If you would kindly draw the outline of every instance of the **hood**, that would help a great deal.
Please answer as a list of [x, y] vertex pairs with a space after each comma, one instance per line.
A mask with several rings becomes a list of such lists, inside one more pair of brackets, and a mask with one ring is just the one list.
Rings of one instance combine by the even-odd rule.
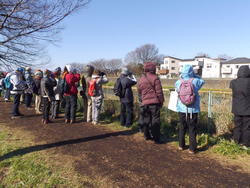
[[248, 65], [243, 65], [242, 67], [241, 65], [238, 71], [237, 76], [239, 78], [245, 78], [250, 77], [250, 70]]
[[152, 62], [145, 62], [144, 65], [144, 72], [156, 73], [156, 63]]
[[128, 68], [127, 67], [123, 67], [121, 73], [121, 74], [126, 76], [130, 74], [130, 72]]
[[181, 78], [185, 79], [186, 78], [191, 78], [195, 77], [194, 71], [192, 65], [186, 64], [188, 65], [184, 65], [181, 71]]
[[71, 65], [66, 65], [65, 67], [67, 68], [68, 72], [72, 72], [73, 70]]

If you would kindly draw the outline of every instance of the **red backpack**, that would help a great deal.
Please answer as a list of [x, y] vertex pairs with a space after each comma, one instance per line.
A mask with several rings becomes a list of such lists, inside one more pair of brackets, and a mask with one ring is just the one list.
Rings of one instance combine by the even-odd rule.
[[192, 83], [192, 81], [195, 79], [191, 78], [188, 80], [184, 80], [182, 79], [180, 80], [181, 82], [179, 89], [179, 93], [178, 91], [180, 101], [185, 105], [188, 106], [194, 103], [195, 102], [195, 98], [194, 87]]
[[96, 94], [96, 79], [93, 79], [89, 81], [88, 91], [88, 95], [91, 96], [95, 96]]

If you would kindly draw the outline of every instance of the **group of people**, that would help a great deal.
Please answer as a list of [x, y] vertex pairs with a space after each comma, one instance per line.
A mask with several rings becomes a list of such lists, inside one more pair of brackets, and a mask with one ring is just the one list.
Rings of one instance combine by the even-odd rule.
[[[23, 68], [19, 68], [15, 71], [11, 72], [6, 75], [0, 73], [0, 91], [5, 90], [4, 98], [7, 102], [11, 93], [14, 98], [12, 113], [13, 119], [23, 116], [19, 110], [20, 99], [23, 94], [27, 109], [31, 109], [32, 98], [35, 96], [35, 110], [37, 114], [42, 114], [42, 123], [45, 124], [51, 123], [51, 119], [57, 119], [61, 107], [63, 107], [65, 112], [64, 118], [66, 123], [74, 123], [76, 119], [77, 99], [80, 94], [83, 100], [83, 121], [90, 122], [95, 125], [98, 124], [104, 97], [102, 86], [109, 81], [105, 73], [100, 71], [89, 65], [87, 67], [87, 74], [86, 78], [78, 73], [76, 69], [73, 69], [70, 65], [66, 65], [63, 72], [59, 66], [53, 72], [47, 69], [43, 71], [37, 69], [32, 75], [30, 67]], [[143, 133], [146, 140], [151, 139], [156, 143], [162, 143], [160, 131], [160, 112], [164, 102], [164, 96], [161, 81], [156, 73], [156, 64], [152, 62], [146, 62], [144, 65], [144, 72], [138, 82], [131, 71], [125, 67], [122, 69], [121, 73], [114, 86], [114, 94], [120, 98], [120, 122], [122, 126], [130, 127], [133, 122], [133, 113], [134, 97], [132, 87], [137, 84], [137, 86], [140, 108], [139, 126]], [[198, 92], [205, 82], [199, 76], [195, 74], [192, 65], [185, 65], [182, 69], [179, 80], [174, 84], [179, 97], [176, 105], [180, 120], [179, 133], [179, 150], [186, 149], [185, 138], [186, 131], [189, 133], [189, 153], [195, 153], [197, 149], [197, 144], [196, 137], [197, 131], [198, 115], [200, 111], [200, 97]], [[248, 66], [242, 66], [239, 71], [238, 78], [232, 81], [230, 85], [233, 92], [233, 107], [232, 111], [235, 115], [235, 119], [234, 140], [238, 143], [250, 146], [250, 121], [248, 121], [250, 116], [250, 70]]]

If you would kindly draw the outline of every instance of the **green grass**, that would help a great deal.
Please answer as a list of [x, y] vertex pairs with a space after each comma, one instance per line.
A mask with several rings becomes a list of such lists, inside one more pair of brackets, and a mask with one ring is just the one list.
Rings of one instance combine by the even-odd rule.
[[[64, 175], [69, 173], [69, 169], [65, 169], [64, 170], [65, 166], [60, 167], [54, 166], [52, 161], [49, 161], [49, 157], [45, 153], [41, 152], [34, 152], [24, 155], [15, 155], [5, 159], [0, 162], [0, 188], [3, 187], [13, 188], [16, 187], [20, 188], [25, 187], [74, 187], [82, 187], [83, 183], [94, 185], [96, 185], [99, 183], [86, 177], [83, 177], [76, 175], [71, 174], [69, 178], [68, 175]], [[14, 135], [10, 134], [7, 130], [1, 130], [0, 135], [0, 145], [1, 143], [0, 152], [0, 156], [2, 156], [18, 149], [21, 149], [29, 144], [22, 140], [17, 139]]]

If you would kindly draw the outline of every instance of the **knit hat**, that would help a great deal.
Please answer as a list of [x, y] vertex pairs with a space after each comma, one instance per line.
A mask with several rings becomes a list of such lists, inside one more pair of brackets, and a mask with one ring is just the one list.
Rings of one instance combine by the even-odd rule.
[[156, 63], [152, 62], [145, 62], [144, 65], [144, 72], [148, 72], [155, 73], [156, 71]]
[[30, 71], [32, 69], [30, 67], [26, 67], [25, 69], [26, 71]]
[[51, 74], [51, 71], [47, 69], [44, 70], [44, 75], [47, 76]]
[[18, 67], [16, 71], [21, 72], [19, 73], [24, 73], [24, 68], [20, 67], [19, 68]]

